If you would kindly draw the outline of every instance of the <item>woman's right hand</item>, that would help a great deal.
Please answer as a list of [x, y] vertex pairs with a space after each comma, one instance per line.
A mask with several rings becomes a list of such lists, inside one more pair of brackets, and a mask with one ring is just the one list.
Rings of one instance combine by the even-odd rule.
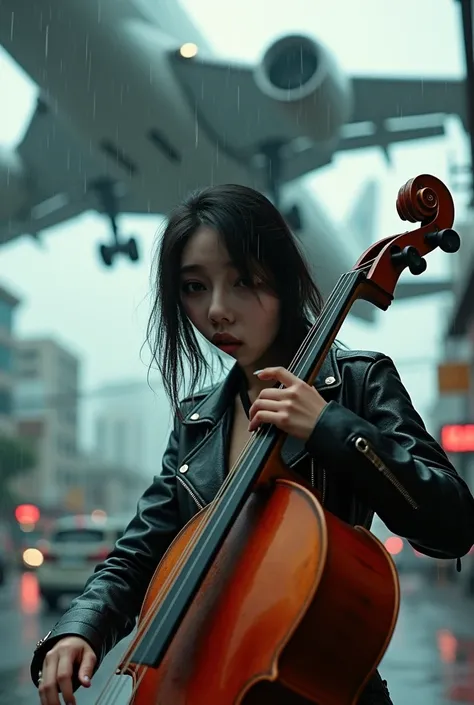
[[40, 676], [39, 691], [41, 705], [60, 705], [59, 693], [63, 695], [64, 702], [68, 705], [76, 705], [72, 682], [74, 667], [79, 665], [78, 677], [81, 684], [85, 687], [89, 687], [96, 662], [96, 656], [89, 643], [80, 637], [68, 636], [58, 641], [46, 655]]

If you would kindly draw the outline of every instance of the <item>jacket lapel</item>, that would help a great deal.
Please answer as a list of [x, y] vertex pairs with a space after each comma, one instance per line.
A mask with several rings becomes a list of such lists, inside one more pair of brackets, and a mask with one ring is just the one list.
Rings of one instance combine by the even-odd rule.
[[183, 420], [183, 426], [201, 426], [205, 436], [182, 458], [180, 469], [185, 467], [185, 473], [181, 475], [181, 479], [185, 484], [189, 484], [203, 505], [210, 503], [214, 498], [225, 479], [227, 467], [228, 445], [230, 437], [232, 417], [232, 404], [237, 392], [240, 380], [240, 369], [234, 366], [224, 380], [213, 388], [203, 399], [190, 409]]

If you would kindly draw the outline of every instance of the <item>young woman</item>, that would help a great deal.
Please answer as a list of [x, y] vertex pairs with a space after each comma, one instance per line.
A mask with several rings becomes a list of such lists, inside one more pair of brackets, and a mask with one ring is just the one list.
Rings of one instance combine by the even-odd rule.
[[[87, 686], [105, 654], [132, 630], [155, 568], [176, 534], [200, 508], [211, 502], [251, 433], [262, 423], [272, 423], [288, 434], [282, 451], [285, 462], [319, 489], [324, 506], [349, 524], [370, 527], [375, 511], [393, 532], [407, 538], [417, 550], [430, 556], [451, 559], [465, 555], [474, 543], [474, 499], [414, 409], [392, 361], [381, 353], [332, 348], [314, 385], [309, 387], [286, 369], [321, 307], [321, 297], [283, 217], [263, 195], [239, 185], [211, 187], [191, 197], [173, 212], [161, 241], [156, 278], [156, 295], [148, 329], [149, 339], [175, 413], [175, 422], [160, 472], [139, 501], [136, 515], [106, 561], [97, 567], [82, 593], [44, 639], [39, 642], [31, 666], [32, 679], [38, 687], [42, 705], [59, 705], [59, 689], [66, 703], [75, 703], [73, 692], [79, 685]], [[236, 361], [224, 381], [207, 390], [197, 391], [208, 366], [198, 341], [201, 337]], [[360, 705], [385, 705], [391, 703], [386, 685], [377, 672], [360, 698]], [[263, 684], [260, 691], [272, 696], [273, 705], [301, 705], [307, 701], [274, 684]], [[375, 463], [349, 441], [358, 434], [368, 441], [376, 457]], [[191, 394], [179, 403], [180, 389], [188, 367], [191, 371]]]

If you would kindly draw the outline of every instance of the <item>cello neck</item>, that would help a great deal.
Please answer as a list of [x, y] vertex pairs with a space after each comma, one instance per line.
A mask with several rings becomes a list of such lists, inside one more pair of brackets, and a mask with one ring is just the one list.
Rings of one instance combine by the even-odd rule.
[[313, 383], [325, 358], [339, 331], [342, 324], [357, 296], [360, 283], [365, 279], [365, 273], [361, 270], [352, 270], [341, 276], [336, 286], [324, 307], [318, 319], [311, 329], [300, 347], [288, 369], [305, 382], [309, 384]]

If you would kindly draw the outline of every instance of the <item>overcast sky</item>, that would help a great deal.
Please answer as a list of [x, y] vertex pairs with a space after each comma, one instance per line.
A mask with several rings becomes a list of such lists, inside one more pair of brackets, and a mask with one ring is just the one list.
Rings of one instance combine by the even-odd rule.
[[[148, 308], [150, 253], [161, 219], [157, 217], [122, 217], [124, 233], [137, 233], [144, 256], [137, 267], [122, 259], [110, 270], [103, 269], [96, 255], [98, 243], [109, 238], [109, 224], [96, 214], [86, 214], [45, 234], [42, 249], [27, 239], [3, 247], [0, 254], [0, 279], [24, 300], [18, 315], [18, 331], [23, 335], [54, 335], [82, 357], [84, 387], [89, 390], [111, 380], [145, 379], [146, 368], [139, 358]], [[361, 0], [279, 1], [270, 4], [264, 0], [242, 0], [238, 3], [217, 3], [213, 0], [187, 0], [186, 6], [219, 55], [257, 61], [266, 44], [283, 32], [300, 31], [311, 33], [330, 48], [348, 73], [369, 75], [440, 76], [458, 77], [464, 74], [458, 3], [453, 0]], [[382, 237], [405, 230], [393, 207], [400, 184], [418, 173], [430, 172], [449, 182], [448, 155], [464, 147], [462, 140], [453, 138], [394, 148], [391, 169], [375, 149], [337, 157], [331, 166], [316, 174], [312, 180], [315, 196], [325, 204], [332, 217], [344, 227], [344, 216], [351, 208], [361, 182], [375, 175], [381, 179], [382, 191], [378, 222], [378, 236]], [[394, 357], [418, 406], [425, 412], [434, 398], [434, 365], [407, 367], [406, 359], [435, 358], [446, 312], [446, 297], [433, 297], [429, 302], [397, 303], [372, 328], [356, 322], [346, 324], [342, 336], [350, 346], [383, 350]], [[15, 145], [31, 112], [37, 89], [5, 55], [0, 53], [0, 95], [8, 110], [0, 113], [0, 144]], [[444, 257], [430, 257], [430, 273], [447, 271]], [[341, 190], [346, 195], [341, 206]]]

